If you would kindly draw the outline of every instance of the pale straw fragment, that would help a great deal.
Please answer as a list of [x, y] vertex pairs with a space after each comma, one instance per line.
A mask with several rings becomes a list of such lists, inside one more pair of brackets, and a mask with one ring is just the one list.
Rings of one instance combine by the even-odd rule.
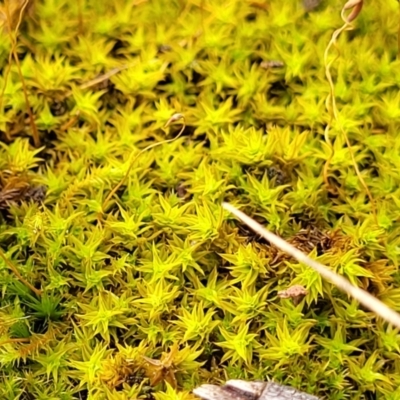
[[312, 259], [302, 252], [281, 238], [269, 231], [261, 225], [241, 211], [236, 208], [232, 205], [224, 202], [221, 206], [233, 214], [251, 228], [255, 232], [270, 242], [282, 251], [290, 255], [298, 261], [310, 267], [319, 273], [322, 277], [330, 282], [356, 300], [365, 307], [372, 311], [386, 321], [400, 329], [400, 314], [399, 314], [379, 300], [364, 290], [353, 285], [345, 278], [331, 270], [324, 265]]

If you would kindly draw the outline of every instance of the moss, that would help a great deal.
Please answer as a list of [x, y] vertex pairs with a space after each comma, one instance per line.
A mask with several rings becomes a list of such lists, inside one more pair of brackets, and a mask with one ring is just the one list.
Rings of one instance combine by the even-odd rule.
[[[0, 394], [2, 399], [107, 399], [154, 398], [158, 400], [193, 398], [189, 391], [203, 382], [220, 383], [228, 378], [272, 379], [330, 399], [398, 399], [400, 334], [316, 275], [259, 238], [221, 208], [221, 201], [229, 201], [307, 253], [337, 271], [399, 311], [399, 121], [398, 3], [394, 0], [369, 2], [353, 22], [353, 30], [343, 32], [325, 60], [323, 55], [335, 29], [341, 27], [342, 0], [324, 1], [307, 12], [300, 1], [223, 1], [217, 0], [91, 1], [38, 0], [1, 5], [0, 78], [0, 288]], [[281, 295], [291, 285], [305, 286], [308, 293], [297, 301]], [[325, 66], [338, 55], [330, 67], [337, 110], [334, 118]]]

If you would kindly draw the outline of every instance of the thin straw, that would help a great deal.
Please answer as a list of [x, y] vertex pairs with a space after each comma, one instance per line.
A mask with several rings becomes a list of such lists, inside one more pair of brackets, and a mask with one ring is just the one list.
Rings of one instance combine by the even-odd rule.
[[345, 278], [331, 270], [324, 265], [312, 259], [302, 252], [281, 238], [269, 231], [261, 225], [241, 211], [237, 209], [232, 205], [224, 202], [221, 206], [233, 214], [247, 225], [254, 231], [284, 252], [290, 255], [298, 261], [310, 267], [316, 271], [324, 278], [346, 293], [368, 309], [372, 311], [386, 321], [400, 329], [400, 314], [399, 314], [379, 300], [364, 290], [353, 285]]

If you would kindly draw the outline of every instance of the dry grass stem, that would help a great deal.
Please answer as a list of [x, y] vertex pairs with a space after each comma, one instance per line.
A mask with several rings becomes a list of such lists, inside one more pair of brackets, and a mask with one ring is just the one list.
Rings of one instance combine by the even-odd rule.
[[176, 140], [181, 136], [184, 131], [186, 126], [185, 121], [184, 114], [176, 113], [168, 120], [164, 127], [166, 128], [173, 123], [179, 120], [183, 119], [182, 127], [178, 134], [174, 138], [165, 140], [163, 141], [154, 143], [146, 147], [137, 153], [134, 158], [130, 161], [128, 169], [121, 181], [113, 188], [103, 203], [102, 208], [102, 213], [104, 213], [106, 207], [111, 199], [128, 178], [131, 171], [135, 162], [140, 156], [140, 155], [149, 150], [163, 144], [170, 143]]
[[[351, 22], [360, 14], [363, 4], [363, 0], [349, 0], [344, 6], [342, 10], [341, 16], [344, 22], [342, 26], [334, 32], [324, 54], [324, 60], [326, 77], [329, 83], [330, 91], [326, 101], [326, 106], [331, 116], [331, 121], [327, 125], [325, 129], [325, 139], [331, 150], [331, 154], [324, 166], [323, 173], [324, 180], [326, 185], [329, 186], [328, 175], [329, 166], [334, 154], [334, 149], [329, 137], [329, 131], [333, 118], [337, 123], [344, 138], [351, 157], [354, 168], [358, 178], [364, 189], [370, 201], [375, 221], [377, 224], [377, 215], [375, 202], [369, 189], [361, 173], [357, 164], [353, 150], [352, 150], [350, 141], [341, 123], [340, 124], [339, 114], [335, 98], [335, 91], [334, 84], [330, 70], [333, 63], [337, 60], [340, 55], [340, 52], [337, 46], [337, 40], [342, 32], [353, 29]], [[330, 61], [328, 61], [329, 52], [332, 46], [333, 46], [337, 49], [337, 56]], [[347, 17], [345, 13], [349, 10], [352, 10]]]
[[281, 238], [269, 231], [244, 213], [228, 203], [223, 203], [222, 206], [241, 220], [254, 231], [274, 245], [282, 251], [290, 255], [298, 261], [308, 266], [316, 271], [325, 279], [329, 281], [341, 290], [356, 300], [365, 307], [372, 311], [386, 321], [400, 329], [400, 315], [382, 302], [364, 290], [353, 285], [345, 278], [329, 269], [328, 267], [312, 259], [302, 252]]

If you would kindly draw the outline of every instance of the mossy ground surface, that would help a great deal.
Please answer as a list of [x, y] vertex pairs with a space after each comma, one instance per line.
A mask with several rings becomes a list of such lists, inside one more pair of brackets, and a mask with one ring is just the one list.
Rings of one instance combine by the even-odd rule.
[[[342, 25], [340, 14], [344, 1], [323, 1], [316, 10], [305, 12], [300, 1], [223, 0], [77, 0], [36, 0], [25, 8], [16, 43], [22, 81], [15, 58], [9, 59], [11, 40], [5, 28], [0, 41], [1, 136], [0, 159], [0, 291], [0, 399], [133, 399], [139, 396], [160, 400], [189, 399], [191, 389], [205, 382], [221, 383], [230, 378], [274, 380], [329, 399], [400, 399], [400, 334], [307, 268], [297, 263], [257, 237], [221, 208], [221, 201], [229, 201], [301, 249], [400, 311], [400, 169], [400, 63], [397, 59], [398, 3], [394, 0], [367, 1], [352, 30], [342, 34], [337, 43], [340, 55], [331, 67], [340, 122], [333, 121], [325, 103], [329, 90], [324, 64], [324, 52], [334, 30]], [[306, 287], [309, 293], [297, 305], [290, 299], [280, 299], [277, 293], [297, 283]], [[185, 122], [182, 137], [143, 152], [128, 169], [134, 157], [148, 145], [175, 137]], [[370, 202], [365, 188], [357, 175], [343, 133], [347, 135], [360, 173], [375, 203]], [[10, 2], [10, 25], [16, 27], [23, 2]], [[128, 178], [103, 209], [104, 200], [129, 170]], [[38, 134], [35, 144], [33, 126], [29, 121], [23, 81]], [[182, 113], [185, 119], [163, 128], [173, 113]], [[338, 54], [332, 47], [329, 61]]]

